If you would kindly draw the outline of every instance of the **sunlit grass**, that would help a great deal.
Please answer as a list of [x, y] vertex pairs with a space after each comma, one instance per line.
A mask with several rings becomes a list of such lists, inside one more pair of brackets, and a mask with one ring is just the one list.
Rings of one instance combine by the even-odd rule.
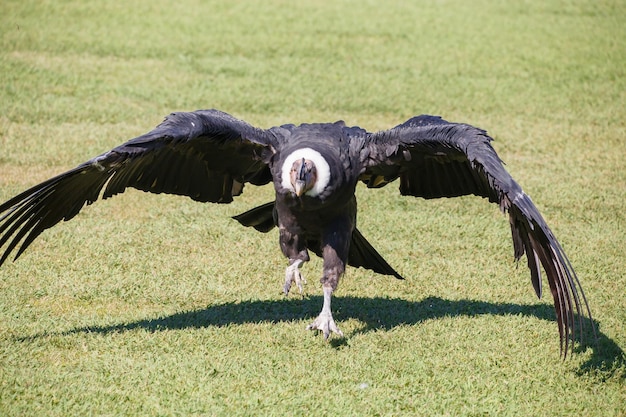
[[558, 335], [550, 297], [537, 302], [524, 262], [514, 265], [507, 221], [496, 208], [477, 198], [428, 201], [400, 197], [394, 185], [378, 190], [359, 189], [359, 229], [407, 279], [399, 281], [350, 267], [336, 294], [334, 314], [347, 338], [328, 342], [304, 329], [321, 308], [320, 261], [314, 258], [304, 269], [308, 281], [305, 297], [280, 295], [285, 263], [278, 248], [276, 231], [264, 235], [241, 227], [229, 217], [272, 199], [271, 188], [250, 187], [230, 205], [202, 205], [183, 198], [131, 191], [85, 209], [77, 218], [45, 232], [18, 262], [5, 264], [0, 271], [0, 415], [82, 415], [625, 415], [626, 278], [624, 273], [626, 164], [626, 7], [618, 1], [484, 1], [294, 2], [274, 1], [80, 2], [5, 1], [0, 8], [0, 201], [154, 127], [170, 111], [218, 108], [263, 128], [285, 123], [344, 120], [371, 130], [386, 129], [424, 112], [486, 128], [496, 139], [495, 148], [548, 220], [579, 274], [599, 329], [598, 345], [583, 345], [564, 362], [559, 357]]

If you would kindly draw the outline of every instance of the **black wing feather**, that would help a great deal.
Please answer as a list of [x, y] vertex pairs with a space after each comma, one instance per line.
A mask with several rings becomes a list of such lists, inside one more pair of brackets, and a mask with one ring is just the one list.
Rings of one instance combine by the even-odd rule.
[[[563, 356], [567, 355], [570, 340], [575, 339], [576, 332], [582, 338], [582, 316], [585, 311], [591, 319], [590, 309], [577, 276], [562, 248], [529, 196], [525, 194], [505, 169], [502, 162], [491, 145], [492, 140], [485, 131], [468, 125], [449, 123], [440, 118], [431, 116], [418, 116], [392, 129], [369, 135], [365, 145], [364, 171], [360, 178], [370, 186], [382, 186], [399, 178], [401, 194], [427, 198], [450, 197], [473, 194], [484, 197], [499, 205], [503, 212], [508, 212], [511, 228], [515, 259], [519, 260], [526, 253], [533, 287], [538, 297], [542, 296], [541, 271], [542, 266], [553, 296]], [[577, 326], [575, 318], [577, 314], [579, 318]]]
[[267, 163], [273, 151], [273, 135], [264, 130], [257, 129], [225, 113], [215, 110], [206, 110], [187, 113], [174, 113], [152, 131], [129, 141], [73, 169], [32, 187], [0, 205], [0, 248], [4, 248], [0, 261], [0, 266], [19, 245], [15, 260], [45, 230], [64, 220], [70, 220], [87, 204], [95, 203], [104, 187], [103, 199], [123, 192], [128, 187], [150, 192], [183, 195], [202, 202], [231, 202], [234, 195], [241, 193], [243, 183], [251, 179], [258, 185], [271, 182], [271, 176]]

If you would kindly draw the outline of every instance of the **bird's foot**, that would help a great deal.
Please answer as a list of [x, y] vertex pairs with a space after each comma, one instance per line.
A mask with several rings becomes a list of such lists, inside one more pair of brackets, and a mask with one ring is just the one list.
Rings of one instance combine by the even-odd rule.
[[303, 260], [296, 260], [286, 268], [285, 277], [285, 281], [283, 289], [285, 295], [288, 295], [289, 292], [293, 283], [295, 283], [299, 290], [300, 294], [303, 294], [304, 289], [302, 284], [306, 284], [306, 281], [300, 272], [299, 267], [303, 264]]
[[317, 330], [322, 331], [325, 339], [328, 340], [331, 332], [335, 333], [340, 337], [344, 337], [343, 333], [337, 326], [332, 316], [330, 313], [322, 312], [312, 323], [307, 326], [306, 330]]

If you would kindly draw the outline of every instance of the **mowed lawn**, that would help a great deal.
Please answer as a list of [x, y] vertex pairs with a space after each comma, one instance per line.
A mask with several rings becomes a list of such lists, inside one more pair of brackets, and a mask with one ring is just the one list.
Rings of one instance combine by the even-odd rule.
[[0, 269], [0, 416], [377, 415], [626, 416], [626, 4], [619, 0], [532, 0], [248, 1], [135, 1], [127, 2], [3, 0], [0, 6], [0, 201], [154, 127], [171, 111], [219, 108], [262, 128], [285, 123], [343, 121], [373, 131], [389, 128], [424, 112], [487, 128], [508, 168], [544, 214], [577, 271], [591, 307], [598, 332], [597, 344], [590, 335], [565, 361], [561, 358], [551, 294], [536, 300], [524, 258], [515, 265], [507, 218], [485, 200], [473, 197], [429, 201], [399, 196], [395, 183], [377, 191], [358, 187], [360, 230], [407, 280], [402, 281], [349, 267], [333, 302], [334, 316], [347, 337], [328, 341], [304, 328], [321, 309], [321, 262], [314, 258], [303, 270], [308, 280], [304, 297], [280, 294], [286, 263], [279, 250], [276, 230], [265, 235], [242, 227], [229, 217], [272, 199], [272, 187], [250, 187], [230, 205], [200, 204], [181, 197], [148, 194], [134, 190], [84, 209], [77, 218], [46, 231], [16, 263], [8, 262]]

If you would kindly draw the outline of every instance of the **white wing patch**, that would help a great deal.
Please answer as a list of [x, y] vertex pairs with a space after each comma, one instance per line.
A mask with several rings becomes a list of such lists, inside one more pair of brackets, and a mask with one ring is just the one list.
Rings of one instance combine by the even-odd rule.
[[291, 183], [290, 172], [293, 164], [296, 160], [304, 158], [313, 162], [317, 171], [317, 180], [313, 188], [306, 192], [305, 194], [313, 197], [319, 195], [327, 186], [330, 180], [330, 168], [328, 163], [319, 152], [310, 148], [301, 148], [293, 152], [287, 156], [281, 168], [282, 182], [283, 187], [292, 191], [295, 191]]

